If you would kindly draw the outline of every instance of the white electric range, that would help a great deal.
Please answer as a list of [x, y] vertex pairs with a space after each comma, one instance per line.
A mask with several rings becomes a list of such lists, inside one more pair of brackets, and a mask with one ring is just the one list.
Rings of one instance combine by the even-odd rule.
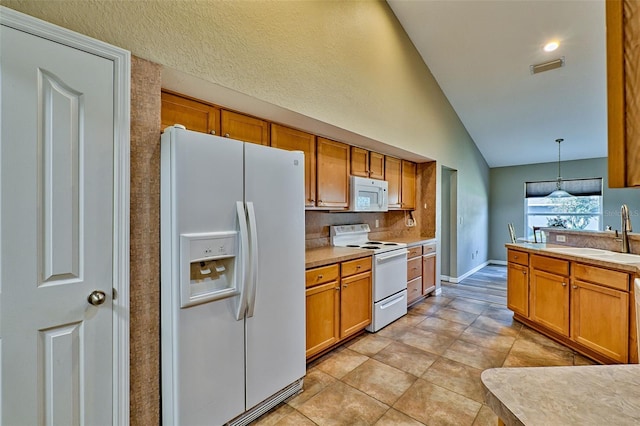
[[373, 251], [373, 290], [372, 322], [366, 329], [371, 332], [376, 332], [407, 313], [407, 251], [405, 243], [370, 240], [368, 236], [370, 229], [368, 224], [330, 226], [330, 232], [332, 246], [360, 248]]

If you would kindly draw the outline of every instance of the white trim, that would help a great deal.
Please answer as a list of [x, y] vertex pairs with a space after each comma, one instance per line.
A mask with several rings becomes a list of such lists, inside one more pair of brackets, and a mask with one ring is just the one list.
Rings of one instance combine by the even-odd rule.
[[489, 264], [493, 264], [507, 266], [507, 261], [503, 260], [495, 260], [493, 259], [488, 261]]
[[451, 277], [447, 275], [441, 275], [441, 281], [449, 282], [451, 281]]
[[490, 262], [486, 261], [461, 276], [457, 277], [452, 277], [450, 278], [450, 282], [454, 283], [458, 283], [470, 276], [476, 272], [477, 272], [489, 264], [489, 263]]
[[0, 24], [111, 60], [114, 64], [114, 224], [114, 244], [113, 265], [114, 287], [117, 297], [113, 303], [113, 426], [129, 424], [129, 304], [129, 228], [130, 130], [130, 52], [125, 50], [33, 17], [18, 12], [0, 5]]

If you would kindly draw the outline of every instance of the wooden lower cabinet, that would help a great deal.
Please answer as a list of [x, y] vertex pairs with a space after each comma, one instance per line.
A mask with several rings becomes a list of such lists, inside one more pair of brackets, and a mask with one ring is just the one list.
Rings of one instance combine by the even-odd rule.
[[361, 331], [372, 322], [372, 285], [371, 256], [367, 257], [307, 270], [306, 275], [306, 355], [307, 359], [311, 359]]
[[628, 358], [629, 342], [629, 293], [576, 280], [571, 284], [571, 338], [577, 342], [622, 363], [626, 363]]
[[363, 329], [371, 323], [372, 315], [372, 304], [371, 300], [372, 294], [372, 275], [370, 271], [343, 278], [341, 281], [342, 286], [340, 294], [340, 339], [345, 338]]
[[430, 254], [422, 256], [422, 294], [426, 295], [435, 290], [436, 286], [436, 256], [435, 252]]
[[507, 307], [511, 310], [527, 317], [529, 316], [529, 286], [528, 267], [509, 262], [507, 268]]
[[332, 346], [338, 342], [340, 338], [340, 326], [339, 322], [340, 306], [340, 283], [337, 281], [327, 283], [315, 286], [306, 290], [306, 356], [309, 357], [326, 349]]
[[564, 336], [569, 336], [569, 294], [568, 277], [558, 275], [539, 270], [533, 269], [531, 273], [530, 282], [530, 305], [529, 318], [534, 321]]
[[635, 340], [631, 334], [634, 326], [631, 316], [629, 284], [631, 277], [629, 273], [581, 262], [572, 261], [532, 254], [529, 268], [513, 261], [524, 263], [527, 254], [509, 250], [508, 258], [507, 297], [508, 308], [514, 311], [514, 318], [526, 324], [561, 343], [603, 363], [619, 363], [638, 362], [633, 352], [637, 350]]

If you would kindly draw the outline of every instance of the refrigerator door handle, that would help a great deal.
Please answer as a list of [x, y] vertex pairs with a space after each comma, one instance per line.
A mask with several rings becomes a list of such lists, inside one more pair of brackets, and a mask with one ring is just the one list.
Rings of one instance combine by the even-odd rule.
[[249, 237], [247, 223], [247, 218], [243, 201], [236, 201], [236, 210], [239, 228], [240, 239], [239, 262], [237, 269], [239, 276], [237, 280], [238, 285], [239, 297], [236, 309], [236, 320], [242, 320], [245, 316], [247, 301], [247, 279], [248, 275], [247, 270], [249, 266]]
[[246, 202], [247, 208], [249, 227], [250, 249], [250, 260], [251, 266], [249, 270], [249, 278], [247, 281], [249, 285], [249, 288], [247, 292], [247, 312], [246, 317], [249, 318], [253, 316], [254, 311], [257, 288], [258, 264], [258, 244], [256, 218], [253, 202]]

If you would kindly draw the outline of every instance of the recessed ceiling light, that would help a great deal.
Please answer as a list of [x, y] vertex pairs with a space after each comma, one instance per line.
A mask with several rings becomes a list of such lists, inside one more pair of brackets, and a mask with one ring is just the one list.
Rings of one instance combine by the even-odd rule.
[[550, 52], [556, 50], [559, 46], [559, 42], [555, 41], [553, 41], [548, 43], [544, 46], [544, 50], [547, 52]]

